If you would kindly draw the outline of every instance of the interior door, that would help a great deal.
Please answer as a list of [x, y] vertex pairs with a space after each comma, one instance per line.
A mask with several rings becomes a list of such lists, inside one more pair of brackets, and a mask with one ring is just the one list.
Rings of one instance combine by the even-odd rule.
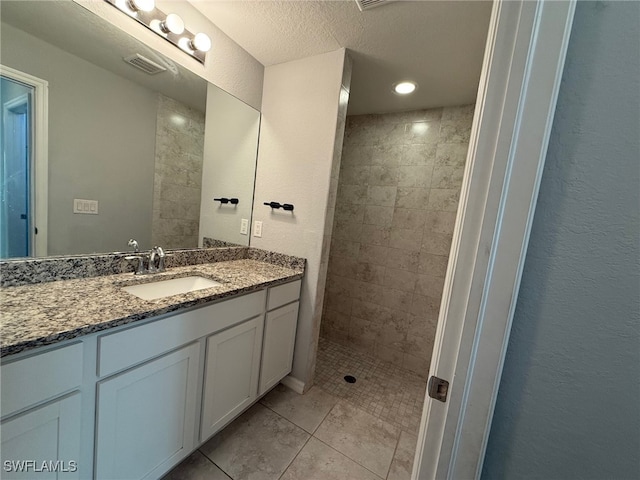
[[2, 149], [1, 175], [2, 179], [0, 218], [0, 257], [8, 258], [29, 256], [33, 254], [32, 232], [33, 228], [32, 189], [33, 162], [32, 153], [32, 116], [33, 106], [32, 102], [34, 87], [27, 85], [4, 76], [1, 76], [0, 94], [2, 98], [2, 119], [1, 123]]
[[480, 476], [521, 276], [543, 166], [576, 2], [528, 1], [494, 2], [463, 185], [430, 369], [430, 385], [443, 385], [438, 378], [449, 382], [447, 387], [430, 389], [425, 402], [412, 479], [474, 479]]

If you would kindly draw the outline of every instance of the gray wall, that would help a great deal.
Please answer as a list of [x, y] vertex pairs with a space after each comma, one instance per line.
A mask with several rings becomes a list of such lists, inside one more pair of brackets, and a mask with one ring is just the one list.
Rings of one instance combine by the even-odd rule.
[[[101, 252], [127, 249], [126, 242], [131, 236], [139, 240], [141, 248], [150, 248], [151, 239], [152, 203], [157, 99], [155, 93], [65, 52], [11, 26], [3, 23], [1, 56], [3, 64], [49, 81], [49, 255], [56, 254]], [[99, 200], [99, 215], [73, 215], [72, 210], [74, 198]]]
[[640, 2], [579, 2], [575, 19], [520, 292], [482, 475], [484, 479], [519, 478], [563, 479], [628, 479], [640, 477], [640, 309], [639, 301], [640, 174], [640, 80]]

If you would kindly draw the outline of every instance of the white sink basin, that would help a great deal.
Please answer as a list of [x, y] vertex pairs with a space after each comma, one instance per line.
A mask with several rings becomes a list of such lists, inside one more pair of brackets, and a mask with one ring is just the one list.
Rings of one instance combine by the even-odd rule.
[[145, 300], [152, 300], [195, 291], [222, 285], [221, 283], [207, 278], [196, 276], [190, 276], [181, 278], [159, 281], [137, 285], [122, 287], [123, 290]]

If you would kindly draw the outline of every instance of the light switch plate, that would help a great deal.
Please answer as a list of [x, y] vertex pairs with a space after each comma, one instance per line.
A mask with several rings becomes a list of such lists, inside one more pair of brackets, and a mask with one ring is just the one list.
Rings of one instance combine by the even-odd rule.
[[98, 200], [74, 199], [73, 208], [73, 214], [85, 214], [98, 215]]
[[253, 234], [254, 237], [262, 237], [262, 222], [260, 221], [255, 221], [254, 225]]
[[241, 224], [240, 233], [244, 235], [247, 235], [248, 233], [248, 219], [241, 219]]

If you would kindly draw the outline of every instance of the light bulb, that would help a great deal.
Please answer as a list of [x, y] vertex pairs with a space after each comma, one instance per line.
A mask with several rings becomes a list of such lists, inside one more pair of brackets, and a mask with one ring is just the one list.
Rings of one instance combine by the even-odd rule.
[[197, 50], [203, 52], [208, 52], [211, 48], [212, 44], [210, 38], [204, 33], [197, 33], [190, 42], [190, 46], [192, 50]]
[[160, 29], [165, 33], [169, 33], [170, 32], [174, 34], [179, 35], [183, 33], [185, 29], [184, 21], [176, 14], [170, 13], [160, 25]]
[[395, 85], [394, 86], [394, 91], [398, 94], [404, 95], [409, 94], [415, 91], [417, 87], [417, 84], [413, 82], [402, 82]]
[[141, 11], [150, 12], [154, 10], [155, 6], [155, 0], [129, 0], [129, 7], [135, 11]]

